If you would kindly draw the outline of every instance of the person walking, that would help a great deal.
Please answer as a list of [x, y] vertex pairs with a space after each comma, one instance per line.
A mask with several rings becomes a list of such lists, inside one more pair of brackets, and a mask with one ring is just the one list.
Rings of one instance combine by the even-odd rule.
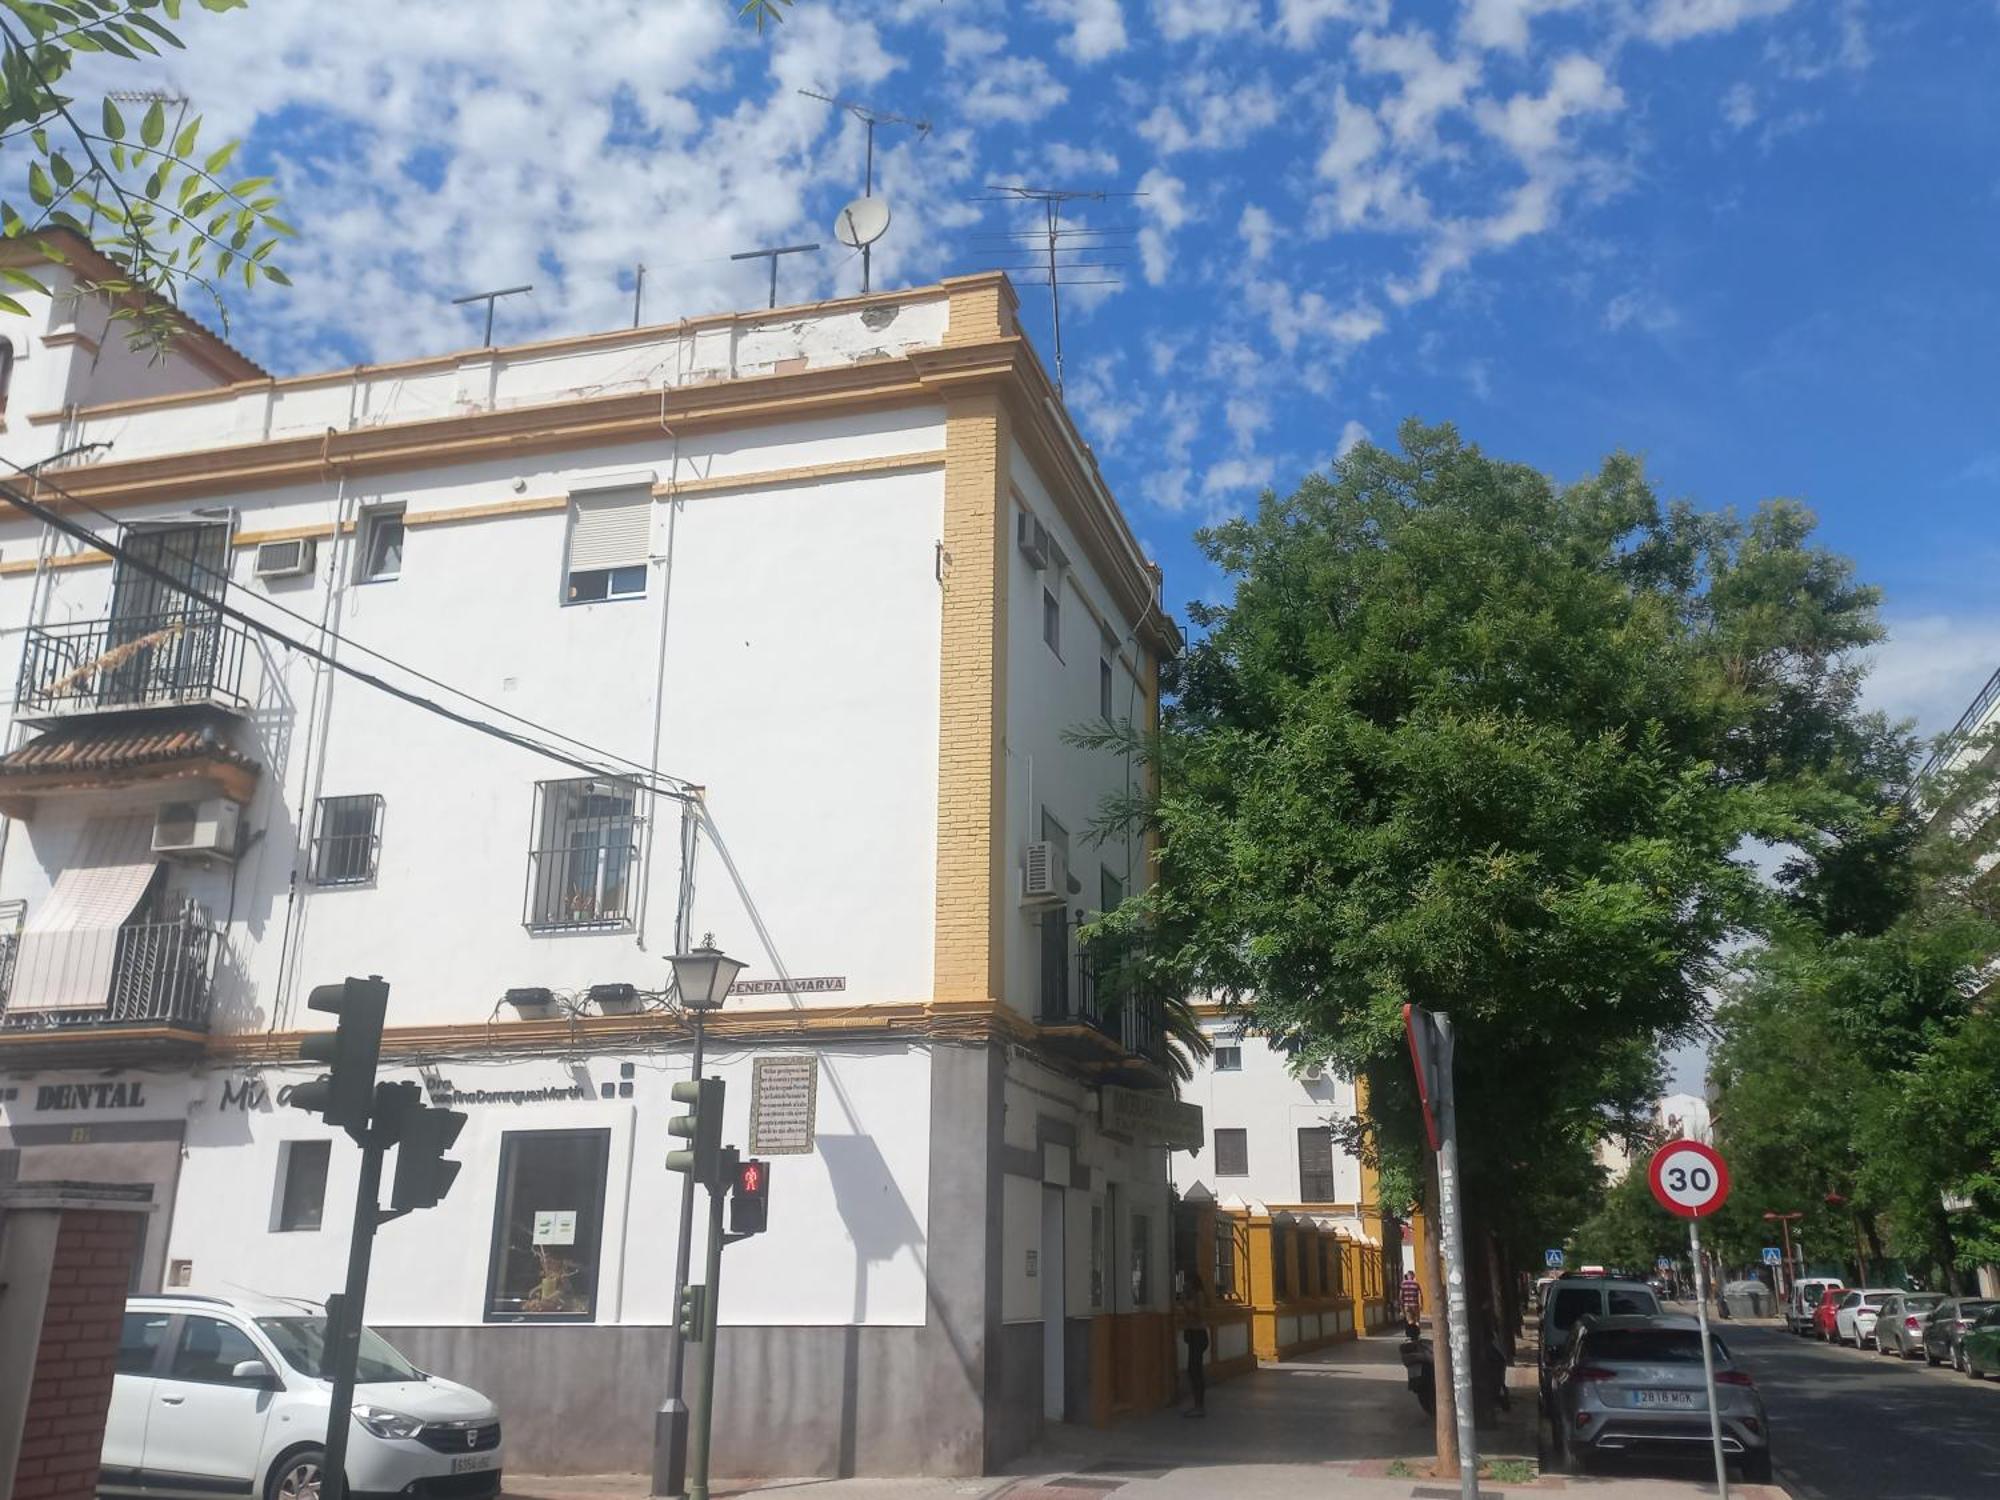
[[1203, 1289], [1198, 1273], [1189, 1270], [1184, 1283], [1183, 1300], [1183, 1339], [1186, 1347], [1187, 1373], [1191, 1402], [1184, 1415], [1191, 1418], [1205, 1417], [1206, 1374], [1205, 1361], [1210, 1339], [1203, 1318]]
[[1400, 1285], [1400, 1301], [1407, 1340], [1413, 1342], [1420, 1337], [1420, 1320], [1422, 1305], [1422, 1292], [1414, 1270], [1406, 1270]]

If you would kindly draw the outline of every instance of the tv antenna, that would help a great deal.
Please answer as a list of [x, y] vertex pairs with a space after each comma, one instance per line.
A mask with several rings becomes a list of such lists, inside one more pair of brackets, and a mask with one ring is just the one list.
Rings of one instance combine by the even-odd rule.
[[527, 293], [533, 290], [532, 283], [512, 287], [462, 296], [452, 299], [452, 305], [463, 305], [484, 301], [486, 305], [486, 317], [483, 347], [491, 347], [494, 319], [494, 309], [497, 298]]
[[[932, 129], [930, 121], [881, 111], [866, 103], [800, 88], [800, 94], [848, 112], [863, 123], [865, 131], [865, 167], [863, 199], [873, 198], [873, 165], [875, 132], [877, 125], [895, 125], [914, 129], [919, 139], [927, 138]], [[871, 245], [887, 226], [886, 213], [881, 228], [874, 236], [857, 240], [848, 239], [836, 232], [843, 242], [859, 247], [862, 257], [862, 293], [867, 294], [871, 288]], [[849, 211], [843, 211], [842, 222], [846, 221]]]
[[989, 184], [987, 197], [975, 201], [1039, 204], [1043, 221], [1040, 227], [988, 235], [989, 247], [1001, 254], [1023, 257], [1020, 263], [999, 269], [1029, 272], [1024, 284], [1046, 284], [1050, 289], [1055, 382], [1060, 397], [1064, 389], [1064, 364], [1060, 287], [1120, 285], [1123, 280], [1115, 274], [1077, 277], [1064, 274], [1075, 270], [1116, 271], [1129, 263], [1122, 257], [1132, 249], [1133, 226], [1093, 226], [1065, 219], [1065, 210], [1070, 204], [1145, 197], [1142, 192], [1048, 188], [1014, 184]]
[[768, 257], [770, 264], [769, 300], [768, 307], [774, 309], [776, 305], [778, 269], [779, 258], [785, 255], [818, 251], [822, 246], [817, 242], [807, 244], [801, 244], [735, 253], [729, 258], [733, 261], [743, 261]]

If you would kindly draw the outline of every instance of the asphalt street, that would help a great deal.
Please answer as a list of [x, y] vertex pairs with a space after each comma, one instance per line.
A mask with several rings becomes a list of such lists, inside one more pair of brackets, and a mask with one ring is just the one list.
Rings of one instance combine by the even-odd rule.
[[1812, 1342], [1772, 1327], [1718, 1324], [1737, 1361], [1750, 1370], [1763, 1394], [1771, 1424], [1776, 1477], [1799, 1500], [1987, 1500], [2000, 1494], [2000, 1382], [1977, 1382], [1950, 1369]]

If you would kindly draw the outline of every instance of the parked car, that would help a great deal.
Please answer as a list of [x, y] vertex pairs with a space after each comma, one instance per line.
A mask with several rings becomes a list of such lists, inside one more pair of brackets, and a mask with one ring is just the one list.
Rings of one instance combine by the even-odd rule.
[[1836, 1312], [1836, 1342], [1859, 1348], [1869, 1347], [1882, 1301], [1896, 1292], [1888, 1287], [1850, 1290], [1845, 1294]]
[[1945, 1300], [1939, 1293], [1896, 1293], [1884, 1299], [1875, 1326], [1875, 1345], [1878, 1352], [1908, 1358], [1922, 1354], [1925, 1323], [1933, 1309]]
[[[1699, 1323], [1686, 1315], [1588, 1317], [1577, 1325], [1566, 1356], [1554, 1373], [1547, 1405], [1559, 1464], [1570, 1473], [1585, 1473], [1603, 1455], [1636, 1451], [1697, 1453], [1711, 1442]], [[1736, 1366], [1723, 1339], [1710, 1334], [1724, 1453], [1739, 1460], [1746, 1483], [1768, 1483], [1772, 1475], [1768, 1424], [1762, 1399], [1750, 1375]]]
[[[332, 1384], [318, 1374], [326, 1333], [326, 1317], [314, 1306], [281, 1300], [182, 1293], [133, 1298], [127, 1301], [101, 1459], [100, 1492], [204, 1500], [233, 1493], [268, 1500], [313, 1500], [318, 1491]], [[486, 1500], [501, 1493], [500, 1416], [490, 1400], [467, 1387], [420, 1372], [373, 1330], [363, 1330], [345, 1473], [351, 1492]]]
[[2000, 1374], [2000, 1304], [1980, 1314], [1978, 1322], [1961, 1336], [1961, 1368], [1973, 1379], [1980, 1379], [1990, 1374]]
[[1837, 1342], [1836, 1319], [1837, 1312], [1847, 1294], [1843, 1287], [1827, 1287], [1822, 1293], [1820, 1302], [1814, 1312], [1813, 1331], [1818, 1338], [1827, 1342]]
[[1989, 1299], [1967, 1298], [1948, 1298], [1934, 1307], [1924, 1323], [1923, 1352], [1927, 1365], [1950, 1364], [1956, 1369], [1963, 1370], [1962, 1338], [1987, 1310], [2000, 1306], [2000, 1302]]
[[1540, 1386], [1545, 1397], [1548, 1391], [1550, 1371], [1561, 1361], [1571, 1329], [1585, 1316], [1656, 1316], [1661, 1310], [1658, 1297], [1642, 1282], [1593, 1277], [1560, 1279], [1545, 1296], [1540, 1321]]
[[1837, 1278], [1819, 1277], [1803, 1277], [1794, 1281], [1785, 1301], [1785, 1315], [1787, 1326], [1793, 1333], [1804, 1335], [1813, 1333], [1815, 1316], [1827, 1289], [1844, 1290], [1844, 1283]]

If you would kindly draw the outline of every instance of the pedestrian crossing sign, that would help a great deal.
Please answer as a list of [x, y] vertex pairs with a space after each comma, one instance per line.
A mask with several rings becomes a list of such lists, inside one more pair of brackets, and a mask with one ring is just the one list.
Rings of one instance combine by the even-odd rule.
[[1545, 1266], [1550, 1269], [1561, 1269], [1565, 1262], [1565, 1252], [1559, 1248], [1550, 1248], [1545, 1251]]

